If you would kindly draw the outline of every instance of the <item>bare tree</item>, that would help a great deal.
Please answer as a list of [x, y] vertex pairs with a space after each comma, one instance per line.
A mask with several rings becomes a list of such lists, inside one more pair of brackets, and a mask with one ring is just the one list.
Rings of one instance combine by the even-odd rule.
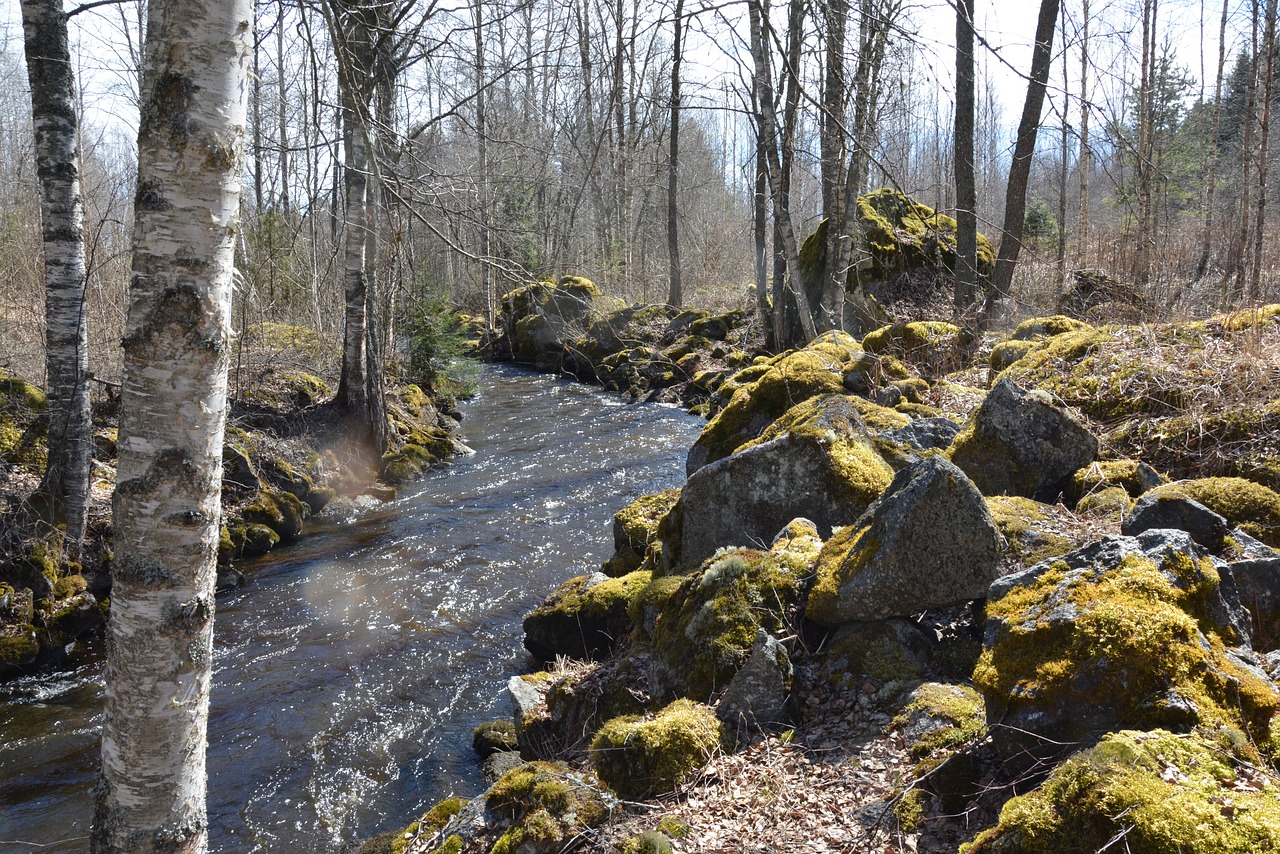
[[38, 492], [52, 504], [52, 522], [64, 524], [73, 555], [77, 554], [85, 532], [92, 452], [92, 434], [90, 417], [84, 219], [80, 180], [79, 128], [75, 102], [75, 86], [68, 43], [67, 18], [61, 0], [22, 0], [22, 12], [40, 193], [45, 275], [46, 367], [49, 395], [48, 459]]
[[114, 549], [112, 607], [109, 629], [101, 782], [98, 788], [91, 847], [94, 852], [204, 852], [207, 848], [205, 749], [212, 659], [215, 565], [220, 523], [221, 450], [226, 413], [233, 261], [237, 237], [253, 9], [248, 0], [153, 0], [149, 6], [139, 137], [134, 256], [121, 405], [117, 486], [114, 498]]
[[1019, 124], [1007, 186], [1003, 230], [992, 285], [984, 315], [991, 316], [992, 300], [1010, 295], [1014, 269], [1020, 252], [1026, 205], [1026, 193], [1050, 68], [1053, 39], [1058, 16], [1059, 0], [1041, 0], [1026, 99]]
[[976, 191], [974, 173], [974, 155], [975, 89], [973, 7], [973, 0], [956, 0], [956, 90], [954, 164], [956, 191], [957, 246], [955, 274], [954, 314], [969, 324], [978, 293]]
[[679, 215], [677, 195], [679, 176], [679, 146], [681, 111], [681, 85], [680, 75], [683, 49], [684, 11], [684, 0], [676, 0], [673, 22], [673, 49], [671, 76], [670, 135], [668, 173], [667, 224], [667, 237], [670, 273], [668, 305], [679, 306], [683, 303], [683, 296], [679, 233]]

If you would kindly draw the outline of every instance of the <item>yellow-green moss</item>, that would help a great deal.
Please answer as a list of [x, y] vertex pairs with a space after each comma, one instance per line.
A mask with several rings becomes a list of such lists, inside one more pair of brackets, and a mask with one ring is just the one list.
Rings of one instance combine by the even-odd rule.
[[1190, 854], [1249, 854], [1280, 849], [1280, 793], [1273, 778], [1242, 763], [1196, 734], [1176, 735], [1160, 730], [1148, 732], [1124, 731], [1108, 734], [1099, 744], [1072, 757], [1056, 769], [1039, 789], [1010, 801], [1002, 808], [999, 824], [960, 849], [967, 854], [991, 854], [1016, 851], [1025, 854], [1057, 854], [1113, 850], [1144, 854]]
[[40, 647], [35, 630], [29, 625], [18, 627], [19, 634], [0, 637], [0, 663], [11, 664], [23, 663], [31, 660], [38, 654]]
[[1080, 499], [1076, 506], [1076, 513], [1108, 518], [1121, 518], [1131, 510], [1134, 503], [1125, 489], [1119, 486], [1110, 486], [1089, 494]]
[[[509, 847], [501, 850], [515, 851], [521, 842], [531, 839], [562, 839], [585, 828], [597, 826], [608, 817], [610, 806], [590, 776], [571, 771], [564, 763], [536, 761], [524, 764], [508, 772], [494, 784], [486, 796], [486, 808], [502, 822], [512, 826], [503, 837]], [[492, 851], [500, 850], [496, 844]]]
[[[892, 189], [883, 188], [859, 197], [857, 205], [858, 219], [867, 239], [875, 265], [875, 272], [881, 275], [918, 267], [936, 267], [954, 270], [957, 224], [954, 218], [937, 213], [932, 209]], [[995, 252], [986, 236], [979, 233], [977, 241], [978, 272], [980, 276], [989, 277], [994, 270]]]
[[673, 839], [682, 839], [686, 837], [690, 834], [692, 829], [690, 825], [682, 820], [673, 816], [665, 816], [658, 821], [657, 829], [664, 834]]
[[706, 763], [721, 747], [723, 736], [721, 723], [709, 707], [681, 698], [653, 715], [644, 717], [624, 716], [610, 721], [604, 725], [593, 740], [590, 755], [600, 777], [622, 796], [631, 799], [672, 791], [685, 775]]
[[619, 642], [629, 626], [628, 607], [632, 599], [651, 583], [652, 573], [646, 570], [638, 570], [621, 577], [610, 578], [588, 586], [590, 576], [579, 576], [564, 583], [525, 619], [524, 627], [530, 648], [547, 657], [562, 653], [576, 658], [606, 654]]
[[1019, 323], [1009, 338], [1015, 341], [1030, 341], [1046, 338], [1050, 338], [1067, 333], [1090, 329], [1090, 325], [1082, 321], [1063, 315], [1030, 318]]
[[871, 527], [870, 523], [860, 526], [851, 525], [836, 530], [820, 551], [815, 564], [815, 577], [810, 593], [806, 609], [806, 617], [819, 622], [829, 622], [838, 604], [840, 587], [862, 572], [878, 552], [881, 543], [870, 533]]
[[47, 397], [41, 389], [17, 376], [0, 368], [0, 407], [7, 408], [15, 407], [30, 410], [34, 412], [44, 412], [47, 407]]
[[760, 627], [777, 637], [789, 633], [786, 627], [803, 590], [809, 569], [770, 553], [746, 549], [725, 550], [704, 562], [700, 570], [684, 578], [663, 608], [655, 626], [654, 647], [682, 685], [684, 695], [696, 699], [710, 698], [718, 689], [723, 689], [748, 657]]
[[919, 829], [924, 823], [925, 817], [924, 810], [925, 794], [921, 789], [913, 788], [899, 795], [894, 804], [893, 813], [900, 830], [905, 833], [912, 833]]
[[1191, 498], [1226, 518], [1230, 525], [1236, 526], [1265, 543], [1274, 547], [1280, 546], [1280, 494], [1266, 487], [1242, 478], [1230, 477], [1217, 477], [1183, 481], [1159, 487], [1152, 492], [1163, 494], [1176, 494]]
[[1071, 477], [1064, 494], [1068, 501], [1075, 502], [1089, 494], [1113, 486], [1122, 487], [1129, 496], [1136, 498], [1144, 493], [1144, 480], [1140, 473], [1140, 462], [1130, 459], [1097, 461], [1076, 471]]
[[653, 638], [658, 617], [676, 591], [684, 581], [684, 576], [670, 575], [654, 578], [633, 596], [628, 604], [628, 615], [635, 630], [639, 632], [638, 638]]
[[1037, 346], [1036, 341], [1024, 340], [1005, 340], [994, 346], [989, 356], [989, 380], [992, 380], [1008, 367], [1016, 362]]
[[[1016, 587], [1000, 599], [988, 603], [988, 618], [999, 621], [1001, 632], [983, 650], [972, 678], [986, 699], [989, 712], [1000, 715], [1009, 705], [1054, 708], [1079, 705], [1087, 710], [1103, 696], [1121, 725], [1160, 726], [1185, 717], [1185, 705], [1190, 702], [1201, 724], [1226, 724], [1247, 730], [1262, 744], [1270, 738], [1271, 717], [1280, 709], [1280, 701], [1273, 687], [1229, 661], [1222, 640], [1214, 633], [1206, 604], [1220, 580], [1211, 562], [1174, 554], [1158, 565], [1142, 556], [1128, 556], [1115, 568], [1093, 575], [1077, 572], [1069, 578], [1066, 563], [1057, 564], [1032, 584]], [[1071, 607], [1075, 617], [1068, 622], [1050, 616]], [[1168, 705], [1175, 697], [1181, 706]]]
[[873, 430], [882, 431], [897, 429], [909, 425], [913, 419], [909, 415], [873, 402], [860, 397], [854, 397], [854, 405], [866, 425]]
[[1067, 537], [1048, 529], [1040, 523], [1052, 522], [1058, 514], [1053, 507], [1020, 496], [991, 496], [984, 499], [995, 524], [1006, 544], [1005, 551], [1009, 558], [1025, 566], [1064, 555], [1078, 545]]
[[912, 692], [912, 699], [893, 722], [896, 727], [904, 727], [922, 716], [940, 724], [924, 731], [910, 747], [912, 757], [918, 760], [926, 759], [938, 752], [957, 748], [970, 743], [982, 736], [986, 729], [986, 716], [982, 698], [973, 687], [932, 682], [920, 686]]
[[628, 838], [622, 842], [620, 848], [621, 854], [671, 854], [673, 847], [670, 840], [663, 833], [653, 830], [648, 830]]
[[678, 487], [661, 492], [642, 496], [617, 512], [614, 518], [614, 532], [615, 554], [605, 567], [605, 572], [610, 575], [620, 576], [639, 568], [648, 552], [650, 544], [657, 538], [659, 525], [678, 500], [681, 492]]
[[971, 336], [959, 327], [943, 321], [912, 321], [885, 326], [869, 333], [863, 338], [862, 347], [869, 353], [895, 355], [931, 375], [941, 374], [962, 367], [964, 349], [971, 341]]

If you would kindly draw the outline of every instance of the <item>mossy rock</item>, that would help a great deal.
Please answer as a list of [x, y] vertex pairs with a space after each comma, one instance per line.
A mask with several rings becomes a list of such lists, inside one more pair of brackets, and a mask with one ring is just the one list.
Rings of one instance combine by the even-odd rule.
[[274, 548], [281, 542], [281, 538], [272, 528], [262, 524], [250, 524], [243, 527], [243, 543], [241, 547], [242, 556], [251, 557], [265, 554]]
[[996, 344], [992, 349], [989, 355], [989, 382], [993, 382], [1000, 373], [1037, 347], [1037, 342], [1029, 340], [1015, 340], [1011, 339]]
[[5, 634], [0, 635], [0, 675], [15, 671], [23, 666], [32, 663], [41, 650], [35, 627], [29, 624], [4, 626]]
[[240, 509], [239, 516], [249, 527], [264, 526], [271, 529], [277, 536], [279, 541], [290, 542], [301, 535], [305, 518], [310, 515], [310, 508], [295, 495], [276, 489], [270, 488], [262, 490], [257, 499], [251, 504]]
[[581, 753], [603, 723], [618, 716], [642, 714], [649, 709], [646, 691], [653, 688], [652, 657], [641, 650], [600, 662], [575, 665], [552, 674], [544, 688], [543, 699], [521, 721], [518, 738], [518, 748], [524, 757], [550, 759]]
[[[858, 198], [858, 218], [867, 239], [875, 265], [875, 273], [882, 276], [919, 267], [931, 267], [953, 271], [955, 263], [957, 224], [954, 218], [940, 214], [896, 191], [884, 188]], [[978, 234], [978, 274], [988, 279], [994, 270], [995, 260], [994, 249], [985, 235]]]
[[1019, 736], [1024, 731], [1047, 737], [1060, 744], [1124, 726], [1154, 727], [1227, 726], [1247, 732], [1259, 745], [1270, 743], [1272, 718], [1280, 708], [1280, 694], [1267, 678], [1228, 653], [1217, 617], [1220, 577], [1212, 561], [1199, 557], [1188, 535], [1152, 531], [1138, 539], [1113, 537], [1000, 582], [992, 588], [984, 648], [972, 679], [985, 698], [988, 718], [1008, 725], [999, 731], [1007, 752], [1050, 749], [1050, 742]]
[[332, 387], [322, 378], [306, 371], [270, 368], [255, 378], [250, 387], [241, 393], [240, 400], [280, 413], [294, 412], [320, 404], [332, 398], [334, 393]]
[[1108, 734], [1096, 745], [1064, 761], [1038, 789], [1005, 803], [998, 824], [960, 849], [965, 854], [1094, 852], [1106, 849], [1145, 854], [1194, 851], [1203, 854], [1247, 854], [1280, 849], [1280, 802], [1274, 780], [1199, 734], [1175, 734], [1164, 730], [1144, 731], [1127, 730]]
[[910, 755], [918, 761], [931, 760], [935, 762], [942, 756], [974, 742], [986, 733], [985, 709], [981, 695], [970, 686], [930, 682], [919, 686], [908, 695], [906, 704], [892, 723], [910, 744]]
[[483, 759], [497, 752], [517, 750], [517, 738], [516, 731], [513, 721], [506, 719], [502, 719], [479, 724], [473, 731], [473, 747], [479, 756]]
[[1166, 478], [1142, 462], [1130, 459], [1096, 461], [1074, 472], [1064, 492], [1064, 498], [1072, 505], [1089, 495], [1111, 487], [1121, 487], [1131, 498], [1136, 498], [1166, 482]]
[[1225, 518], [1231, 527], [1237, 527], [1271, 547], [1280, 547], [1280, 494], [1264, 486], [1242, 478], [1216, 477], [1182, 481], [1155, 488], [1154, 493], [1178, 495], [1197, 501]]
[[990, 496], [985, 499], [989, 511], [1003, 539], [1002, 559], [1004, 564], [1004, 574], [1066, 554], [1083, 543], [1064, 532], [1070, 530], [1069, 521], [1058, 507], [1015, 496]]
[[1134, 502], [1127, 491], [1122, 486], [1110, 486], [1088, 494], [1079, 500], [1075, 507], [1078, 514], [1115, 519], [1121, 519], [1132, 510]]
[[792, 616], [806, 588], [811, 570], [797, 557], [747, 549], [724, 550], [704, 563], [699, 571], [686, 577], [669, 597], [656, 622], [654, 648], [678, 680], [685, 696], [697, 699], [708, 699], [725, 687], [748, 658], [759, 628], [778, 638], [787, 635]]
[[17, 465], [34, 474], [42, 474], [47, 458], [47, 397], [38, 387], [0, 368], [0, 465]]
[[630, 837], [622, 842], [620, 848], [621, 854], [671, 854], [674, 850], [671, 840], [664, 834], [655, 830], [648, 830]]
[[1037, 341], [1072, 332], [1076, 332], [1091, 329], [1090, 325], [1082, 321], [1063, 315], [1050, 316], [1029, 318], [1019, 323], [1010, 336], [1010, 340], [1017, 341]]
[[684, 577], [677, 575], [656, 576], [631, 599], [628, 605], [628, 614], [631, 620], [633, 629], [633, 640], [650, 640], [654, 637], [658, 618], [666, 607], [668, 602], [684, 581]]
[[[425, 812], [420, 818], [405, 828], [381, 834], [365, 842], [359, 850], [359, 854], [404, 854], [412, 845], [417, 844], [417, 850], [437, 854], [446, 850], [442, 847], [423, 848], [419, 840], [423, 837], [432, 838], [440, 836], [440, 832], [448, 825], [449, 821], [460, 813], [466, 802], [459, 798], [451, 797], [438, 803]], [[441, 840], [443, 844], [448, 844], [446, 840]]]
[[680, 489], [676, 488], [649, 495], [642, 495], [613, 515], [613, 556], [604, 566], [605, 575], [621, 576], [638, 569], [649, 551], [649, 547], [658, 537], [658, 526], [680, 499]]
[[768, 367], [758, 378], [735, 391], [727, 406], [710, 421], [690, 451], [685, 471], [690, 474], [708, 463], [727, 457], [749, 442], [757, 438], [764, 429], [796, 405], [812, 398], [843, 392], [842, 379], [849, 365], [863, 352], [852, 337], [842, 333], [815, 340], [807, 349], [788, 352]]
[[652, 715], [644, 717], [626, 716], [609, 721], [598, 732], [591, 745], [591, 759], [600, 777], [624, 798], [636, 799], [672, 791], [687, 774], [701, 767], [722, 748], [724, 737], [720, 721], [709, 707], [686, 699], [679, 699]]
[[869, 353], [881, 355], [893, 355], [914, 366], [929, 376], [938, 376], [962, 367], [966, 360], [965, 350], [972, 342], [972, 334], [950, 323], [939, 321], [911, 321], [885, 326], [867, 334], [862, 341], [862, 347]]
[[605, 657], [616, 649], [631, 628], [628, 606], [632, 598], [649, 584], [652, 574], [647, 571], [636, 571], [619, 578], [610, 578], [598, 573], [592, 576], [579, 576], [564, 583], [542, 604], [526, 617], [523, 623], [526, 648], [535, 656], [545, 661], [563, 655], [578, 659]]
[[878, 620], [846, 623], [838, 628], [824, 643], [817, 661], [819, 676], [837, 690], [861, 690], [868, 679], [880, 685], [903, 685], [919, 681], [927, 672], [933, 647], [931, 639], [911, 622], [903, 620]]
[[492, 819], [489, 824], [504, 831], [490, 850], [490, 854], [552, 854], [562, 850], [566, 842], [587, 829], [601, 825], [614, 810], [615, 802], [591, 775], [571, 771], [564, 763], [535, 761], [520, 766], [504, 774], [485, 796], [485, 811]]

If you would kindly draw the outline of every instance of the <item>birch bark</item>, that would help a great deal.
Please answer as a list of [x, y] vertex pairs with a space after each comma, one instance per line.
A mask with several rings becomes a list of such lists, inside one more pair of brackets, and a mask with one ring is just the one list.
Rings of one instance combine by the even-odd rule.
[[75, 88], [67, 35], [67, 18], [60, 0], [25, 0], [21, 3], [40, 193], [46, 292], [46, 368], [49, 403], [48, 454], [46, 467], [38, 492], [52, 501], [54, 522], [63, 524], [74, 557], [84, 537], [92, 452], [85, 289], [86, 277], [77, 118], [74, 95]]
[[207, 848], [205, 752], [211, 667], [216, 549], [220, 522], [221, 449], [225, 423], [234, 247], [238, 232], [253, 7], [249, 0], [152, 0], [149, 6], [141, 106], [133, 265], [125, 339], [117, 486], [114, 499], [115, 560], [108, 651], [101, 779], [96, 791], [92, 852], [205, 852]]

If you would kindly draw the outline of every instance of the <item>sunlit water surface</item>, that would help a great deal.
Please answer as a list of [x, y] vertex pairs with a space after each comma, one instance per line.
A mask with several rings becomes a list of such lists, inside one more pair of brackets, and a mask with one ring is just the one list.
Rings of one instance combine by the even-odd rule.
[[[218, 599], [216, 657], [209, 735], [209, 814], [212, 851], [343, 852], [352, 842], [405, 823], [413, 812], [449, 794], [472, 795], [482, 787], [469, 736], [476, 723], [510, 713], [502, 685], [525, 664], [519, 621], [557, 582], [597, 567], [612, 552], [611, 516], [634, 497], [681, 483], [684, 457], [703, 422], [672, 408], [629, 405], [585, 387], [507, 368], [485, 367], [482, 396], [465, 404], [462, 438], [477, 452], [431, 473], [396, 501], [366, 515], [319, 522], [320, 530], [297, 545], [245, 566], [248, 586]], [[0, 685], [0, 851], [74, 852], [86, 850], [102, 697], [100, 654], [91, 648], [72, 671]]]

